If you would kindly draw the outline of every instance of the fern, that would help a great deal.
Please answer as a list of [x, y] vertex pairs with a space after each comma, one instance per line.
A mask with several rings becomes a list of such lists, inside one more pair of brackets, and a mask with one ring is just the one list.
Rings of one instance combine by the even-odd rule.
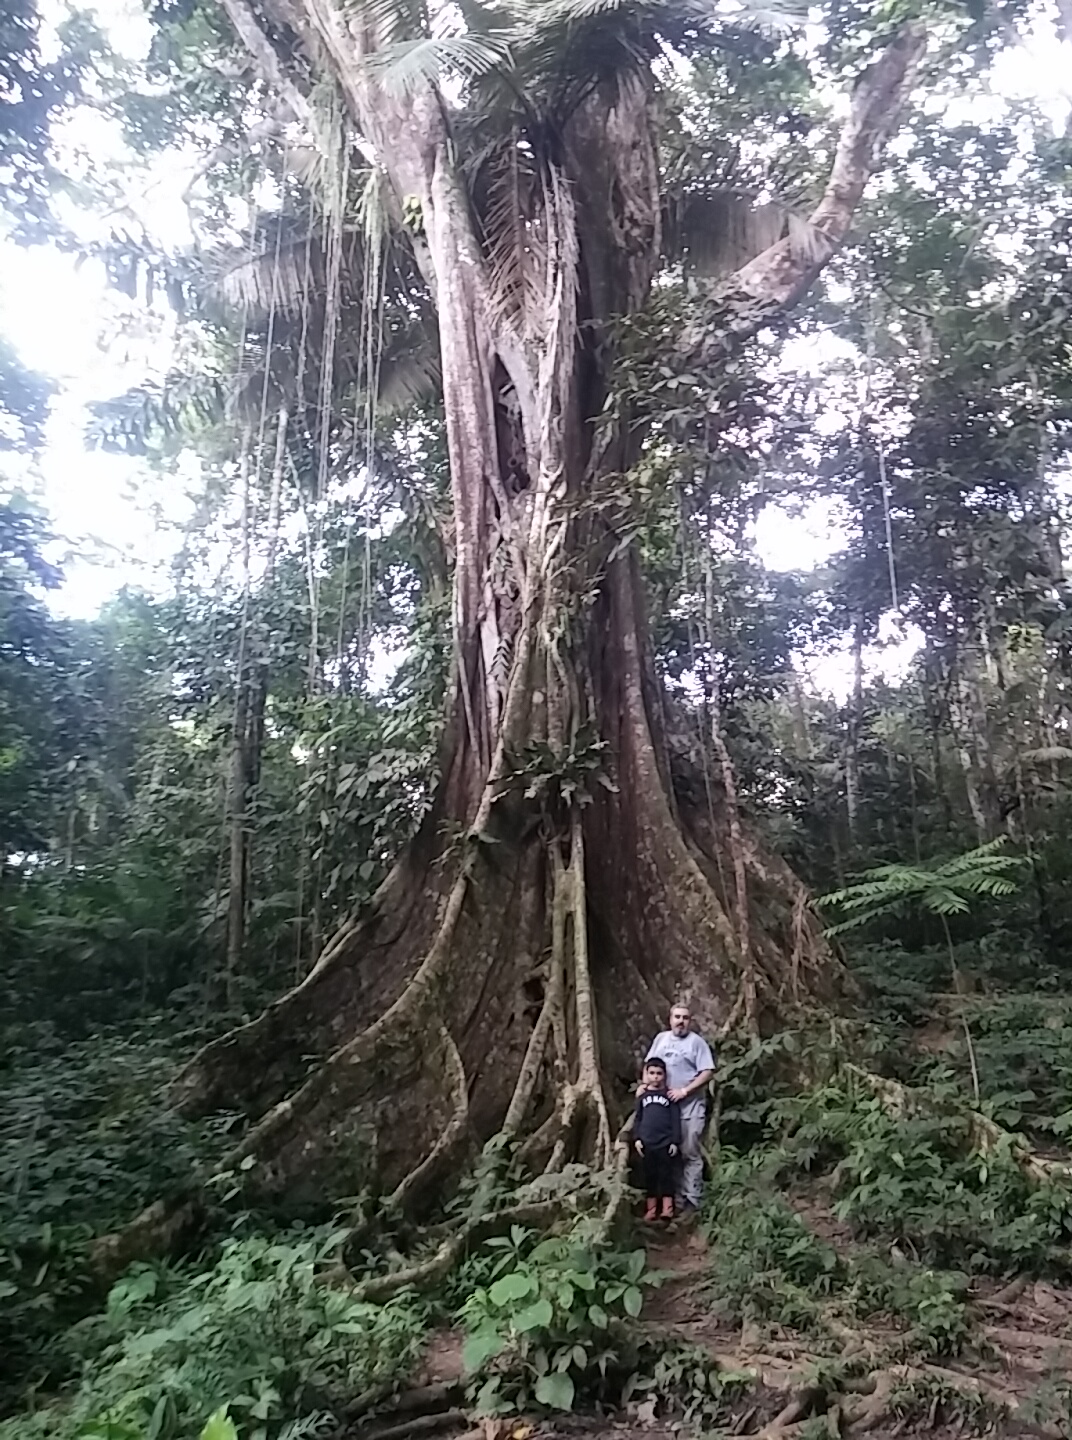
[[918, 909], [942, 917], [970, 912], [973, 900], [980, 897], [1005, 898], [1018, 890], [1018, 874], [1026, 862], [1022, 856], [1005, 852], [1005, 836], [933, 865], [884, 864], [864, 872], [854, 884], [821, 897], [819, 905], [842, 911], [845, 918], [827, 927], [826, 934], [836, 936], [883, 919], [897, 917]]
[[[864, 872], [855, 884], [822, 896], [818, 904], [841, 910], [846, 918], [825, 928], [831, 938], [881, 920], [901, 916], [916, 910], [932, 914], [940, 920], [948, 952], [954, 991], [960, 994], [961, 982], [947, 917], [969, 912], [973, 901], [981, 896], [1000, 898], [1013, 894], [1018, 887], [1017, 874], [1026, 862], [1024, 857], [1004, 852], [1005, 836], [931, 866], [886, 864]], [[962, 1011], [960, 1017], [970, 1062], [974, 1100], [979, 1103], [980, 1087], [976, 1052], [966, 1014]]]

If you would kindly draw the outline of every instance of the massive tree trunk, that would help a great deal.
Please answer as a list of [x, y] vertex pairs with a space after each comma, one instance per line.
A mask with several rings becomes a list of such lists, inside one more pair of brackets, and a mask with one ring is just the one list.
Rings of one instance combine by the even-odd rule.
[[[468, 1150], [501, 1130], [526, 1135], [533, 1165], [610, 1164], [621, 1107], [644, 1044], [675, 997], [688, 999], [701, 1029], [711, 1035], [746, 1010], [763, 1026], [837, 983], [799, 881], [730, 814], [709, 806], [694, 783], [653, 663], [637, 556], [621, 532], [642, 427], [611, 396], [616, 324], [645, 305], [658, 263], [660, 204], [652, 86], [641, 77], [594, 85], [545, 156], [527, 215], [527, 283], [505, 301], [461, 175], [445, 102], [426, 81], [399, 96], [375, 83], [375, 30], [328, 0], [276, 0], [271, 20], [337, 81], [363, 145], [385, 170], [398, 213], [410, 217], [415, 256], [436, 303], [454, 512], [456, 668], [438, 792], [427, 820], [365, 911], [337, 933], [306, 980], [254, 1021], [205, 1048], [179, 1080], [178, 1098], [189, 1111], [242, 1104], [255, 1121], [233, 1158], [257, 1191], [311, 1204], [373, 1183], [413, 1207]], [[921, 30], [907, 26], [857, 84], [829, 183], [812, 218], [812, 244], [780, 240], [707, 295], [677, 343], [682, 366], [715, 368], [739, 340], [799, 298], [842, 238], [925, 45]], [[299, 117], [303, 110], [257, 15], [240, 0], [225, 0], [245, 44]]]

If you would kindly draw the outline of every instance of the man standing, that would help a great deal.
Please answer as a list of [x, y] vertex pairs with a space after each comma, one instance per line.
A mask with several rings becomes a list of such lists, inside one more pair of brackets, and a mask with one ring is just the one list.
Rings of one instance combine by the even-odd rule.
[[667, 1067], [668, 1098], [679, 1103], [681, 1122], [682, 1177], [678, 1205], [679, 1213], [685, 1215], [698, 1209], [702, 1196], [703, 1161], [701, 1151], [701, 1141], [706, 1115], [706, 1089], [714, 1073], [715, 1061], [711, 1050], [702, 1036], [691, 1030], [691, 1016], [687, 1005], [677, 1004], [670, 1010], [669, 1029], [658, 1034], [649, 1048], [646, 1060], [661, 1059]]

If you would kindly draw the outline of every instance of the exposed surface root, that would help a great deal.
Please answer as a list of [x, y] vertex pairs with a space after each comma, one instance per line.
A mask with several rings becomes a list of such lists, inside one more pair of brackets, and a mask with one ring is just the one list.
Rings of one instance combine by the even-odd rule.
[[[1000, 1150], [1009, 1154], [1034, 1183], [1044, 1183], [1058, 1176], [1072, 1176], [1072, 1163], [1041, 1156], [1031, 1149], [1022, 1136], [1011, 1132], [977, 1111], [967, 1111], [970, 1141], [984, 1156]], [[877, 1096], [888, 1113], [899, 1118], [916, 1109], [933, 1107], [933, 1101], [928, 1099], [926, 1092], [913, 1090], [891, 1079], [879, 1076], [848, 1062], [844, 1068]]]
[[136, 1261], [177, 1250], [195, 1233], [203, 1218], [203, 1208], [199, 1199], [195, 1197], [169, 1205], [159, 1201], [147, 1208], [122, 1230], [102, 1236], [93, 1243], [90, 1252], [91, 1266], [103, 1280], [110, 1281], [118, 1276], [130, 1265]]
[[513, 1207], [468, 1222], [452, 1235], [443, 1240], [436, 1251], [426, 1259], [387, 1274], [374, 1276], [353, 1286], [354, 1297], [363, 1301], [380, 1302], [407, 1288], [423, 1288], [444, 1277], [471, 1247], [478, 1245], [485, 1239], [508, 1230], [515, 1224], [537, 1228], [548, 1226], [564, 1213], [561, 1201], [543, 1201]]

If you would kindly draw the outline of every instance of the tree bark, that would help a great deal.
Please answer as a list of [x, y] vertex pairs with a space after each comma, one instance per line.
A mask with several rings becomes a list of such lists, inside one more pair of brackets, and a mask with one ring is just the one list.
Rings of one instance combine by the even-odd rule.
[[[456, 665], [438, 789], [429, 816], [367, 909], [334, 936], [305, 980], [257, 1019], [206, 1047], [182, 1076], [175, 1094], [187, 1110], [242, 1104], [255, 1122], [231, 1158], [253, 1189], [302, 1205], [374, 1184], [415, 1210], [471, 1147], [501, 1130], [533, 1134], [529, 1155], [555, 1169], [576, 1157], [606, 1167], [643, 1045], [675, 998], [688, 999], [701, 1029], [712, 1034], [747, 1003], [761, 1028], [776, 1025], [800, 998], [831, 997], [839, 979], [798, 880], [750, 834], [732, 804], [713, 815], [699, 799], [686, 742], [675, 731], [653, 662], [637, 555], [620, 536], [624, 484], [641, 443], [635, 417], [609, 407], [617, 324], [644, 306], [658, 265], [660, 201], [653, 84], [641, 76], [594, 87], [563, 123], [556, 150], [539, 154], [539, 185], [526, 220], [536, 254], [521, 297], [504, 298], [476, 223], [440, 94], [423, 80], [401, 95], [381, 88], [368, 62], [382, 41], [370, 22], [325, 0], [276, 1], [274, 19], [339, 85], [354, 124], [385, 170], [397, 209], [420, 214], [413, 252], [436, 303], [454, 518]], [[781, 240], [704, 298], [696, 324], [678, 340], [679, 360], [712, 365], [803, 293], [843, 237], [926, 45], [923, 29], [907, 25], [857, 84], [827, 189], [811, 220], [824, 245], [807, 256]], [[244, 6], [239, 31], [256, 61], [265, 30]]]

